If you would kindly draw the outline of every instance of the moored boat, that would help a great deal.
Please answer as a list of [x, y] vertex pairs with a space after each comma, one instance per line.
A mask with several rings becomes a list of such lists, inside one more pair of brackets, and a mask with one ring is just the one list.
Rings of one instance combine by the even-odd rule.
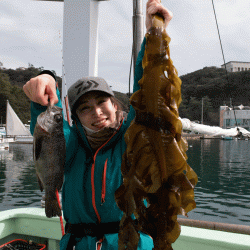
[[220, 138], [223, 140], [233, 140], [233, 137], [229, 136], [224, 136]]
[[9, 148], [9, 142], [5, 141], [4, 135], [0, 134], [0, 150], [8, 150]]
[[[177, 219], [182, 226], [181, 229], [181, 235], [173, 245], [173, 250], [237, 250], [250, 250], [250, 226], [233, 225], [222, 223], [208, 222], [185, 219]], [[59, 218], [47, 218], [45, 215], [44, 209], [40, 208], [20, 208], [0, 212], [0, 245], [15, 239], [33, 240], [31, 241], [42, 244], [47, 244], [47, 250], [59, 250], [59, 243], [62, 236]]]
[[5, 127], [1, 126], [0, 129], [0, 150], [8, 150], [9, 148], [9, 142], [7, 141], [5, 141], [6, 134]]

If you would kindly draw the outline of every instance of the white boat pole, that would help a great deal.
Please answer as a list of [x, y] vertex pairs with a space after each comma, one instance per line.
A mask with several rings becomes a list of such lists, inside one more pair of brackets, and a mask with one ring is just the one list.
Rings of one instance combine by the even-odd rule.
[[[86, 76], [98, 76], [98, 27], [99, 5], [99, 1], [109, 1], [107, 0], [53, 0], [55, 1], [64, 2], [63, 25], [63, 59], [64, 63], [62, 72], [66, 75], [62, 77], [64, 86], [65, 86], [65, 80], [68, 88], [80, 78]], [[62, 100], [65, 102], [66, 92], [66, 88], [62, 88]], [[65, 118], [66, 120], [66, 110], [64, 110]], [[52, 1], [50, 0], [41, 0], [44, 1]], [[63, 106], [65, 109], [65, 104]]]
[[[63, 56], [65, 77], [63, 77], [63, 85], [65, 85], [65, 79], [68, 88], [79, 79], [82, 77], [91, 76], [98, 76], [98, 27], [99, 5], [99, 1], [87, 0], [64, 0], [63, 32]], [[65, 100], [66, 93], [66, 89], [62, 87], [62, 99]]]
[[135, 71], [135, 67], [138, 54], [140, 50], [141, 46], [144, 36], [144, 18], [142, 8], [142, 0], [133, 0], [133, 67], [134, 71], [133, 72]]
[[[54, 1], [64, 2], [63, 29], [63, 59], [64, 63], [62, 72], [66, 75], [62, 77], [64, 86], [66, 80], [67, 88], [69, 88], [75, 81], [84, 76], [98, 76], [98, 26], [99, 4], [100, 1], [108, 1], [106, 0], [56, 0]], [[142, 11], [142, 0], [133, 0], [133, 67], [135, 70], [136, 61], [144, 36], [144, 19]], [[62, 88], [62, 100], [64, 101], [67, 93], [65, 88]], [[41, 0], [44, 1], [52, 1], [50, 0]], [[65, 109], [63, 114], [66, 114]], [[65, 102], [63, 106], [65, 108]]]

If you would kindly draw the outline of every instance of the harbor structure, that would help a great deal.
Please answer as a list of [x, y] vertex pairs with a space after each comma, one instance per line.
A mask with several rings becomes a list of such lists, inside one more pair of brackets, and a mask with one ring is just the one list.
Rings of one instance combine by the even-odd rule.
[[225, 69], [229, 72], [234, 72], [245, 71], [250, 70], [250, 62], [233, 61], [231, 61], [225, 64], [221, 65], [221, 68], [227, 68]]
[[[244, 106], [241, 104], [240, 106], [236, 106], [233, 108], [230, 107], [225, 105], [226, 106], [220, 106], [220, 127], [226, 129], [233, 128], [237, 126], [244, 128], [249, 131], [250, 131], [250, 106]], [[237, 125], [236, 123], [237, 120]], [[235, 116], [234, 114], [235, 112]]]

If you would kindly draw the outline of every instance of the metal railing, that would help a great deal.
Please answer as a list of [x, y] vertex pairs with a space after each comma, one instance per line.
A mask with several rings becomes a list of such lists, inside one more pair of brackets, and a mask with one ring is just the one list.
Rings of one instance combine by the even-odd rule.
[[234, 224], [222, 223], [205, 221], [195, 220], [180, 218], [177, 219], [180, 225], [192, 227], [207, 229], [228, 232], [243, 234], [250, 235], [250, 226], [238, 225]]

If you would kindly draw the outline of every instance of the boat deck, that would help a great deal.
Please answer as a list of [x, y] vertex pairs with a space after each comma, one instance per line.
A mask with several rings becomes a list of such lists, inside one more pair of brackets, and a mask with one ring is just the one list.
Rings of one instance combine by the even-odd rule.
[[[14, 209], [0, 212], [0, 245], [14, 239], [21, 238], [27, 240], [31, 240], [37, 243], [45, 244], [47, 241], [49, 250], [59, 250], [59, 242], [61, 238], [61, 231], [59, 218], [48, 218], [45, 216], [44, 209], [40, 208], [22, 208], [20, 209]], [[173, 250], [246, 250], [250, 250], [250, 236], [248, 233], [249, 227], [244, 227], [246, 233], [240, 233], [226, 232], [217, 230], [186, 226], [182, 226], [181, 235], [173, 245]], [[187, 223], [187, 220], [180, 220], [180, 224]], [[238, 227], [237, 225], [232, 227]]]

